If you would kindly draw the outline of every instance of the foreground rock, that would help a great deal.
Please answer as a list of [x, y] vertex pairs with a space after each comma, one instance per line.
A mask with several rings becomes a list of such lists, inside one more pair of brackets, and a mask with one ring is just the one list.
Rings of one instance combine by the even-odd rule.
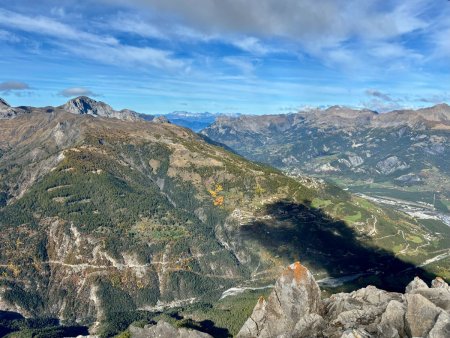
[[159, 321], [156, 325], [147, 325], [143, 328], [136, 327], [134, 326], [130, 326], [129, 330], [132, 338], [212, 338], [212, 336], [208, 334], [201, 332], [184, 328], [178, 328], [178, 329], [163, 321]]
[[320, 299], [320, 290], [312, 275], [307, 268], [296, 262], [288, 267], [277, 282], [274, 289], [267, 300], [260, 298], [254, 309], [252, 314], [238, 333], [238, 337], [243, 338], [259, 337], [263, 338], [276, 337], [290, 338], [297, 337], [344, 337], [348, 338], [365, 337], [415, 337], [446, 338], [450, 337], [450, 290], [447, 283], [441, 277], [434, 280], [430, 289], [425, 282], [416, 277], [406, 288], [405, 294], [384, 291], [371, 286], [349, 293], [340, 293], [323, 300]]

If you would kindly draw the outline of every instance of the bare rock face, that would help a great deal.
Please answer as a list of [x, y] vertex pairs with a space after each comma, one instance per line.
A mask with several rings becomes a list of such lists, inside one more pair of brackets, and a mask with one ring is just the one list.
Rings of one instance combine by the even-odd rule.
[[409, 293], [415, 290], [424, 288], [427, 289], [428, 287], [428, 285], [418, 277], [415, 277], [413, 281], [412, 281], [407, 285], [405, 289], [405, 293]]
[[432, 282], [432, 288], [443, 288], [448, 290], [450, 288], [448, 284], [440, 277], [436, 277]]
[[406, 336], [405, 329], [404, 319], [406, 310], [404, 305], [400, 302], [395, 300], [391, 300], [388, 304], [384, 313], [382, 314], [381, 321], [378, 327], [378, 332], [382, 335], [389, 337], [402, 337]]
[[70, 113], [80, 115], [88, 115], [104, 117], [121, 119], [122, 120], [133, 121], [140, 120], [139, 114], [133, 111], [126, 109], [119, 111], [114, 110], [111, 106], [103, 102], [94, 100], [88, 97], [81, 96], [67, 102], [67, 103], [60, 107]]
[[164, 321], [160, 321], [155, 325], [151, 326], [147, 325], [143, 328], [132, 326], [128, 327], [132, 338], [212, 338], [212, 336], [208, 334], [199, 331], [191, 330], [184, 328], [176, 328]]
[[406, 163], [402, 162], [397, 156], [391, 156], [377, 163], [376, 167], [381, 173], [385, 175], [389, 175], [397, 171], [402, 170], [408, 169], [409, 167]]
[[[264, 299], [260, 298], [251, 316], [247, 321], [239, 332], [238, 337], [275, 337], [294, 330], [299, 320], [310, 314], [316, 314], [319, 312], [320, 300], [320, 289], [309, 270], [303, 266], [298, 261], [288, 267], [276, 283], [274, 289], [266, 302]], [[320, 315], [306, 320], [308, 324], [314, 324], [320, 321]], [[303, 331], [308, 329], [307, 325], [298, 324], [297, 330]]]
[[0, 98], [0, 119], [5, 119], [14, 118], [17, 114], [14, 108], [10, 107], [10, 106], [4, 99]]
[[159, 116], [155, 118], [151, 121], [154, 123], [158, 123], [161, 124], [166, 123], [170, 123], [168, 119], [164, 116]]
[[350, 293], [338, 293], [326, 299], [320, 300], [320, 290], [309, 270], [297, 262], [289, 266], [278, 280], [273, 291], [267, 301], [260, 298], [251, 316], [240, 330], [238, 337], [245, 338], [255, 337], [304, 338], [346, 338], [381, 337], [396, 338], [411, 337], [444, 338], [450, 337], [450, 291], [446, 282], [441, 277], [434, 280], [431, 288], [423, 281], [417, 277], [407, 286], [405, 294], [384, 291], [373, 286], [369, 286]]

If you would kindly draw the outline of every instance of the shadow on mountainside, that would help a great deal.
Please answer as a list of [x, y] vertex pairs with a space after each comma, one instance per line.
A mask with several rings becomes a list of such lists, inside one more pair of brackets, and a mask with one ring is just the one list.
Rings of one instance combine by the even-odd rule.
[[266, 206], [264, 213], [272, 219], [245, 224], [241, 229], [244, 238], [255, 240], [261, 244], [275, 256], [283, 257], [289, 262], [299, 261], [306, 266], [314, 271], [325, 270], [330, 276], [337, 277], [356, 274], [362, 274], [340, 291], [348, 291], [366, 286], [370, 284], [386, 290], [404, 292], [404, 288], [416, 275], [429, 282], [434, 276], [412, 264], [403, 261], [396, 257], [391, 252], [365, 245], [353, 230], [343, 221], [333, 219], [321, 210], [313, 207], [308, 200], [301, 204], [285, 201], [279, 201]]
[[68, 337], [87, 336], [89, 333], [87, 326], [69, 326], [61, 325], [59, 319], [55, 318], [41, 317], [43, 318], [26, 318], [17, 312], [7, 311], [0, 311], [0, 338], [10, 334], [15, 337]]

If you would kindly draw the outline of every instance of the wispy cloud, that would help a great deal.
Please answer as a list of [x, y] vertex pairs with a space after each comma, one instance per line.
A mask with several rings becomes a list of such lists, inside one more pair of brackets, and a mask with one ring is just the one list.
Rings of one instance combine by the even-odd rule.
[[5, 26], [51, 38], [47, 42], [84, 57], [109, 64], [139, 66], [144, 67], [149, 66], [168, 69], [179, 69], [185, 66], [185, 62], [174, 57], [172, 52], [149, 47], [139, 47], [120, 43], [115, 37], [95, 34], [78, 29], [50, 18], [41, 16], [33, 17], [26, 16], [9, 11], [0, 9], [0, 26]]
[[29, 90], [30, 88], [28, 84], [23, 82], [17, 81], [6, 81], [0, 83], [0, 92], [4, 94], [7, 94], [13, 91], [15, 92]]
[[94, 96], [92, 97], [99, 96], [99, 95], [90, 90], [86, 88], [80, 87], [70, 87], [72, 88], [67, 88], [59, 92], [58, 95], [65, 97], [88, 96]]
[[110, 17], [104, 19], [98, 23], [101, 27], [118, 32], [128, 33], [147, 38], [166, 39], [168, 38], [168, 34], [155, 24], [145, 21], [138, 15], [134, 14], [133, 15], [122, 13], [117, 14], [117, 15]]
[[8, 31], [0, 29], [0, 42], [1, 40], [9, 42], [16, 43], [20, 42], [21, 40], [18, 36]]
[[426, 103], [437, 104], [450, 101], [450, 95], [449, 93], [445, 93], [443, 94], [437, 94], [426, 97], [419, 97], [417, 100], [420, 102]]
[[403, 98], [398, 98], [394, 97], [390, 94], [381, 91], [376, 89], [367, 89], [365, 92], [366, 95], [370, 97], [370, 99], [363, 102], [362, 105], [366, 108], [380, 112], [386, 112], [403, 108], [405, 107], [405, 103]]
[[[242, 111], [261, 112], [277, 111], [279, 107], [313, 106], [335, 104], [361, 105], [382, 111], [412, 104], [417, 106], [447, 98], [441, 95], [449, 90], [445, 85], [450, 69], [447, 61], [450, 54], [450, 6], [447, 1], [421, 0], [350, 1], [346, 0], [223, 0], [219, 1], [203, 0], [111, 0], [79, 1], [70, 6], [64, 2], [42, 1], [31, 7], [28, 0], [18, 0], [0, 5], [0, 39], [2, 74], [4, 79], [22, 79], [37, 86], [35, 100], [43, 104], [46, 97], [63, 99], [55, 95], [61, 88], [87, 86], [100, 92], [115, 104], [132, 107], [146, 101], [149, 107], [157, 101], [162, 111], [173, 102], [199, 103], [193, 108], [208, 110], [208, 104], [220, 102], [221, 107], [244, 107]], [[113, 82], [120, 77], [125, 80], [119, 84]], [[141, 89], [150, 83], [152, 88]]]
[[252, 54], [260, 55], [264, 55], [275, 50], [272, 48], [263, 44], [260, 40], [254, 37], [243, 37], [245, 38], [231, 40], [231, 43], [242, 50], [248, 52]]
[[257, 63], [256, 59], [252, 60], [247, 58], [241, 57], [230, 57], [232, 56], [228, 57], [222, 58], [225, 63], [230, 65], [236, 68], [241, 72], [246, 75], [251, 75], [254, 71], [256, 67]]
[[394, 101], [391, 96], [378, 90], [374, 89], [367, 89], [365, 92], [366, 95], [374, 97], [388, 102], [392, 102]]
[[16, 13], [11, 11], [0, 9], [0, 25], [9, 27], [31, 33], [37, 33], [41, 35], [45, 35], [56, 38], [63, 39], [81, 41], [88, 43], [93, 43], [113, 45], [117, 45], [118, 41], [114, 37], [97, 35], [75, 29], [65, 24], [50, 18], [42, 16], [35, 16], [31, 17]]

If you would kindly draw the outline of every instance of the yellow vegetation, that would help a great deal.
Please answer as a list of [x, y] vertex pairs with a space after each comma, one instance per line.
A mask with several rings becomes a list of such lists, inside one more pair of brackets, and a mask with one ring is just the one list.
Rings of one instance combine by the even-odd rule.
[[259, 183], [258, 182], [255, 188], [255, 193], [259, 196], [265, 193], [266, 190], [261, 187]]
[[21, 271], [19, 267], [13, 263], [10, 262], [8, 265], [8, 269], [12, 272], [14, 277], [17, 278], [20, 274]]
[[223, 191], [223, 187], [221, 184], [217, 184], [214, 190], [207, 190], [214, 199], [213, 202], [214, 206], [222, 206], [224, 202], [224, 196], [219, 196], [219, 193]]

